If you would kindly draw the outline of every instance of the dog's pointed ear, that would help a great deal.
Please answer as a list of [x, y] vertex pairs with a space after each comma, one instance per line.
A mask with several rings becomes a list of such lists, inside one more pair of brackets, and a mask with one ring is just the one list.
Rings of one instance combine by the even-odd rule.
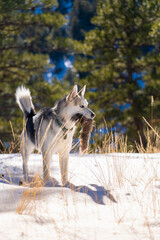
[[82, 89], [78, 92], [78, 95], [82, 96], [83, 98], [86, 90], [86, 85], [84, 85]]
[[69, 94], [68, 96], [67, 94], [66, 100], [68, 101], [72, 101], [77, 95], [77, 89], [78, 91], [77, 85], [74, 85], [73, 89]]

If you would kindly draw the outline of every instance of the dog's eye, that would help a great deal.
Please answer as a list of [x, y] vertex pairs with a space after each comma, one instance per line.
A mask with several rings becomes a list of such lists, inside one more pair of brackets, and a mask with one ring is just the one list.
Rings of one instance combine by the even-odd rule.
[[80, 105], [81, 108], [84, 108], [84, 105]]

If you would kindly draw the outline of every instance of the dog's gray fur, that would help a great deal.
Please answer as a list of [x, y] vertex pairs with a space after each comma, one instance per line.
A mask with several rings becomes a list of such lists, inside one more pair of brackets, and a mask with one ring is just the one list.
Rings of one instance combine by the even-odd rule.
[[77, 93], [77, 86], [75, 85], [72, 91], [68, 95], [57, 101], [57, 102], [53, 108], [43, 108], [36, 114], [30, 93], [29, 89], [22, 86], [17, 88], [16, 93], [16, 99], [19, 106], [24, 113], [25, 125], [21, 135], [21, 152], [23, 160], [23, 171], [25, 179], [29, 178], [28, 177], [28, 171], [27, 164], [30, 154], [36, 149], [42, 152], [43, 158], [43, 176], [45, 181], [49, 181], [50, 177], [49, 169], [53, 153], [59, 153], [59, 160], [62, 182], [64, 184], [66, 184], [68, 180], [68, 167], [69, 153], [71, 149], [72, 145], [72, 141], [76, 126], [76, 123], [78, 119], [84, 116], [89, 119], [93, 119], [95, 115], [88, 107], [87, 101], [84, 97], [86, 86], [85, 86]]

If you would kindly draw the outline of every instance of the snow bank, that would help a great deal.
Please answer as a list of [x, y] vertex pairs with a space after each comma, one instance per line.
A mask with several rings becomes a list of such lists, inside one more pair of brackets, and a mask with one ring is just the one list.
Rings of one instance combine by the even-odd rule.
[[[53, 155], [53, 162], [51, 166], [51, 175], [60, 183], [55, 187], [46, 187], [37, 189], [21, 186], [19, 186], [19, 181], [23, 179], [22, 170], [22, 162], [20, 154], [0, 154], [0, 174], [5, 176], [0, 178], [0, 239], [11, 239], [15, 240], [24, 239], [36, 239], [40, 240], [59, 239], [65, 240], [84, 239], [110, 240], [155, 239], [159, 240], [160, 230], [160, 154], [125, 154], [117, 153], [103, 155], [97, 154], [80, 156], [75, 154], [70, 155], [69, 173], [70, 187], [62, 187], [61, 184], [58, 159], [57, 155]], [[42, 156], [37, 154], [32, 154], [29, 161], [29, 171], [30, 177], [38, 174], [42, 176]], [[36, 192], [36, 196], [28, 202], [21, 214], [16, 213], [17, 208], [24, 203], [24, 196]]]

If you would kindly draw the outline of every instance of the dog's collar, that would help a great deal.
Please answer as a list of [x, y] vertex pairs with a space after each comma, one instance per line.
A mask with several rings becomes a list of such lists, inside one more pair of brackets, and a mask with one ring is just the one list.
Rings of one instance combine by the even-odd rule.
[[57, 118], [56, 117], [56, 121], [63, 131], [65, 133], [68, 131], [73, 130], [73, 126], [71, 129], [67, 129], [66, 127], [63, 127], [63, 125], [59, 119]]

